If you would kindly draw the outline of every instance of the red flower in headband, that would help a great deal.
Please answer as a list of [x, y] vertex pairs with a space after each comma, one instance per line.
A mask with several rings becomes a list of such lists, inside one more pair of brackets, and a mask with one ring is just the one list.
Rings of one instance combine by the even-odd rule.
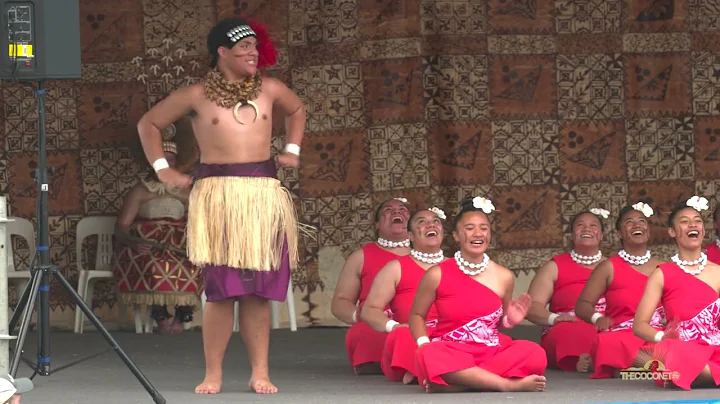
[[247, 21], [249, 26], [256, 34], [258, 43], [257, 47], [258, 51], [258, 63], [257, 65], [258, 69], [263, 70], [268, 67], [276, 65], [278, 52], [270, 36], [268, 31], [264, 25], [255, 19], [242, 17]]

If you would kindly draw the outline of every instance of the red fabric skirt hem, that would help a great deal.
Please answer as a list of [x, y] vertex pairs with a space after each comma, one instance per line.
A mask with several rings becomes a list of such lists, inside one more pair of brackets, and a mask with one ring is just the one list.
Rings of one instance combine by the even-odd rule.
[[594, 326], [581, 320], [574, 322], [561, 322], [551, 327], [549, 331], [541, 339], [541, 345], [547, 355], [549, 367], [556, 368], [566, 371], [575, 372], [580, 355], [591, 353], [592, 345], [595, 338], [598, 333]]
[[602, 379], [613, 378], [616, 370], [620, 370], [632, 367], [636, 358], [642, 349], [647, 349], [650, 353], [655, 344], [644, 340], [634, 335], [631, 329], [626, 330], [601, 332], [596, 335], [593, 343], [591, 353], [592, 363], [594, 370], [590, 377], [592, 379]]
[[439, 385], [448, 385], [442, 375], [476, 367], [478, 367], [506, 378], [521, 378], [535, 374], [543, 375], [547, 367], [547, 360], [542, 348], [536, 343], [523, 340], [515, 340], [503, 345], [493, 346], [455, 342], [437, 341], [426, 344], [417, 349], [417, 362], [418, 377], [421, 387], [427, 381]]
[[[662, 363], [664, 367], [665, 374], [672, 374], [675, 378], [671, 382], [678, 387], [685, 390], [691, 390], [691, 385], [698, 377], [706, 366], [709, 366], [712, 378], [714, 382], [715, 386], [720, 386], [720, 346], [705, 345], [694, 341], [690, 341], [672, 340], [663, 340], [655, 345], [653, 358]], [[662, 386], [665, 380], [657, 379], [655, 383]]]
[[352, 325], [347, 332], [345, 338], [345, 346], [349, 362], [354, 367], [368, 363], [380, 363], [382, 359], [383, 351], [388, 334], [375, 331], [367, 323], [359, 322]]

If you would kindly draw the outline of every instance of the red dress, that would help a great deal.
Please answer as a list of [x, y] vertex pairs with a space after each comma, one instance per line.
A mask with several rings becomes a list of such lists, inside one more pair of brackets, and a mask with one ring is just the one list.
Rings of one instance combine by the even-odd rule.
[[[720, 387], [720, 299], [717, 291], [694, 276], [686, 273], [674, 263], [668, 262], [660, 265], [664, 278], [662, 302], [668, 320], [680, 320], [679, 328], [680, 338], [663, 340], [655, 345], [655, 356], [664, 366], [666, 372], [671, 372], [677, 377], [672, 383], [685, 390], [691, 390], [690, 386], [708, 364], [715, 385]], [[662, 385], [663, 380], [656, 380], [657, 383]]]
[[[581, 354], [590, 354], [592, 345], [597, 332], [595, 326], [587, 323], [578, 318], [576, 322], [559, 322], [550, 327], [544, 327], [541, 339], [541, 345], [546, 351], [549, 365], [565, 371], [576, 371], [576, 366]], [[564, 253], [551, 258], [556, 262], [558, 269], [558, 274], [550, 304], [550, 311], [557, 314], [568, 314], [575, 315], [574, 308], [579, 297], [593, 269], [581, 265], [572, 260], [569, 253]], [[603, 296], [595, 307], [596, 312], [604, 313], [605, 307], [605, 300]]]
[[[613, 266], [613, 280], [605, 292], [606, 304], [605, 314], [613, 320], [613, 324], [608, 331], [597, 333], [593, 343], [591, 353], [594, 372], [590, 377], [595, 379], [612, 378], [614, 371], [631, 367], [641, 348], [650, 348], [653, 344], [645, 341], [633, 334], [632, 327], [636, 309], [643, 295], [648, 278], [648, 276], [636, 270], [619, 256], [614, 256], [609, 259]], [[650, 325], [659, 330], [663, 329], [662, 321], [664, 317], [663, 307], [659, 306], [654, 313]]]
[[720, 247], [719, 249], [717, 243], [718, 242], [714, 241], [712, 243], [706, 246], [706, 254], [709, 260], [717, 264], [720, 264]]
[[[384, 347], [381, 364], [383, 372], [389, 380], [397, 382], [401, 381], [407, 372], [417, 376], [416, 365], [416, 353], [417, 345], [408, 327], [398, 327], [387, 335]], [[401, 278], [396, 288], [396, 294], [390, 304], [390, 308], [393, 313], [393, 319], [402, 324], [407, 324], [415, 295], [419, 284], [426, 271], [409, 256], [398, 258], [401, 270]], [[433, 304], [427, 314], [426, 323], [429, 332], [437, 324], [437, 314]]]
[[440, 264], [441, 280], [436, 293], [435, 305], [438, 316], [438, 323], [429, 336], [431, 342], [423, 345], [417, 350], [418, 368], [418, 378], [422, 387], [427, 381], [440, 385], [448, 385], [441, 375], [477, 367], [506, 378], [523, 378], [534, 374], [543, 375], [547, 366], [547, 360], [541, 347], [533, 342], [522, 340], [511, 340], [507, 338], [501, 343], [497, 327], [503, 315], [503, 303], [501, 298], [492, 290], [461, 272], [455, 260], [449, 259]]
[[[360, 313], [363, 305], [368, 295], [374, 279], [381, 269], [389, 262], [402, 256], [400, 256], [383, 249], [375, 243], [368, 243], [362, 247], [363, 253], [363, 266], [361, 272], [361, 287], [357, 312], [358, 321], [349, 328], [345, 338], [345, 345], [349, 361], [354, 368], [360, 365], [368, 363], [377, 363], [381, 362], [383, 348], [388, 333], [374, 331], [367, 323], [360, 321]], [[392, 314], [388, 309], [385, 313], [392, 319]]]

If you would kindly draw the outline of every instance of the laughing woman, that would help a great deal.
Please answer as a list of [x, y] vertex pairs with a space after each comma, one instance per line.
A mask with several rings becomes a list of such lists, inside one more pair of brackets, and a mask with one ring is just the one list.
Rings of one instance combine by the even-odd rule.
[[[427, 269], [445, 260], [441, 247], [444, 236], [442, 222], [446, 217], [443, 211], [437, 208], [415, 211], [408, 221], [408, 230], [412, 248], [409, 256], [401, 257], [386, 264], [376, 276], [361, 312], [361, 318], [377, 332], [389, 333], [384, 348], [381, 365], [384, 374], [389, 380], [409, 384], [416, 378], [416, 344], [407, 326], [413, 300], [419, 283]], [[434, 306], [428, 315], [427, 326], [432, 328], [437, 321]], [[394, 319], [388, 319], [384, 311], [389, 306], [394, 315]]]
[[[497, 327], [511, 328], [523, 320], [530, 304], [530, 298], [526, 294], [513, 301], [514, 275], [510, 270], [492, 261], [486, 253], [492, 235], [488, 214], [494, 210], [492, 203], [485, 198], [477, 197], [463, 202], [454, 222], [453, 237], [460, 247], [455, 256], [428, 270], [421, 280], [414, 300], [410, 317], [410, 329], [417, 342], [418, 376], [421, 385], [429, 392], [442, 392], [472, 390], [499, 391], [543, 391], [546, 383], [544, 375], [547, 362], [542, 348], [534, 342], [501, 340]], [[437, 311], [437, 326], [429, 330], [426, 323], [433, 304]]]
[[[596, 336], [591, 349], [591, 356], [594, 372], [590, 378], [612, 378], [619, 370], [634, 366], [643, 366], [649, 358], [641, 349], [648, 343], [632, 334], [632, 328], [635, 311], [642, 296], [649, 276], [661, 262], [648, 251], [649, 229], [648, 218], [654, 214], [650, 205], [641, 202], [631, 206], [627, 206], [621, 210], [616, 221], [615, 228], [622, 246], [618, 254], [601, 263], [591, 274], [575, 306], [576, 315], [589, 324], [594, 324], [599, 332]], [[664, 313], [661, 305], [655, 311], [651, 324], [657, 330], [661, 330]], [[602, 296], [606, 296], [606, 305], [605, 315], [595, 312], [595, 307]]]
[[[656, 378], [656, 382], [667, 387], [676, 386], [688, 391], [693, 387], [720, 387], [720, 266], [708, 261], [708, 257], [702, 250], [702, 241], [705, 234], [704, 224], [701, 212], [708, 208], [708, 200], [695, 196], [671, 212], [669, 219], [669, 235], [674, 238], [679, 252], [672, 257], [672, 262], [660, 264], [650, 277], [634, 318], [633, 333], [648, 342], [657, 342], [653, 351], [653, 359], [664, 365], [663, 377]], [[651, 323], [656, 307], [662, 302], [669, 323], [664, 331], [658, 331]]]
[[[527, 292], [532, 298], [532, 305], [527, 316], [529, 321], [544, 327], [540, 343], [547, 353], [549, 367], [567, 371], [588, 372], [590, 367], [590, 353], [593, 341], [597, 333], [596, 329], [591, 325], [578, 320], [574, 312], [576, 302], [590, 275], [602, 260], [600, 245], [603, 238], [604, 226], [601, 219], [606, 219], [610, 213], [605, 210], [593, 209], [587, 212], [582, 212], [575, 216], [571, 224], [572, 250], [568, 253], [558, 255], [538, 270]], [[602, 315], [604, 311], [605, 299], [601, 298], [594, 310]]]

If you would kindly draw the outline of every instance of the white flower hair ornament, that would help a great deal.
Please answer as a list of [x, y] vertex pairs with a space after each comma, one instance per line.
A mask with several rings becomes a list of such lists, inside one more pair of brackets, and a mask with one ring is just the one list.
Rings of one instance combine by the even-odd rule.
[[442, 220], [446, 220], [446, 216], [443, 210], [442, 210], [437, 207], [433, 207], [428, 210], [434, 213]]
[[693, 196], [693, 197], [687, 200], [686, 205], [695, 209], [700, 212], [709, 209], [709, 203], [707, 199], [705, 197]]
[[595, 215], [604, 218], [602, 219], [606, 219], [608, 218], [610, 213], [608, 210], [597, 208], [593, 208], [589, 210], [590, 212], [591, 213]]
[[472, 201], [473, 205], [473, 207], [477, 209], [481, 209], [485, 214], [488, 214], [495, 210], [494, 206], [490, 200], [482, 197], [474, 197]]
[[654, 212], [652, 208], [647, 204], [643, 202], [639, 202], [633, 205], [632, 204], [632, 208], [636, 210], [641, 212], [646, 218], [648, 218], [652, 216]]
[[408, 200], [406, 198], [400, 197], [396, 197], [398, 198], [394, 198], [392, 199], [397, 200], [403, 203], [404, 204], [408, 204]]

